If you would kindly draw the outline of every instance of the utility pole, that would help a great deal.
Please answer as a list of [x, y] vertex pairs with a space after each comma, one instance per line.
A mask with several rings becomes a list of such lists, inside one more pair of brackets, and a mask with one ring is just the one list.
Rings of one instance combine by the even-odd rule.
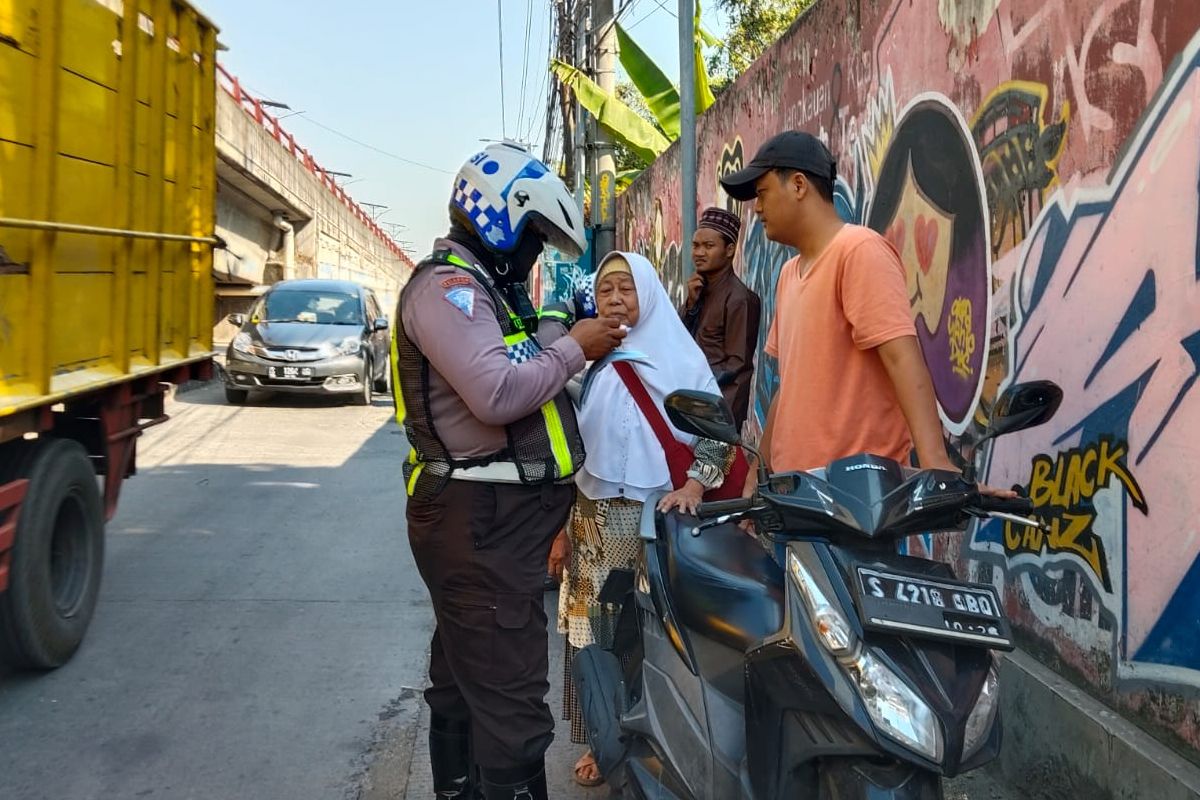
[[690, 252], [696, 221], [695, 214], [697, 183], [696, 132], [696, 85], [694, 0], [678, 0], [680, 75], [680, 133], [679, 142], [681, 161], [682, 194], [680, 207], [681, 223], [681, 247], [683, 252]]
[[[597, 122], [592, 122], [595, 133], [593, 152], [595, 161], [592, 188], [592, 223], [594, 230], [594, 249], [597, 260], [615, 248], [616, 219], [615, 214], [616, 165], [614, 143], [611, 136], [601, 128]], [[617, 41], [613, 0], [592, 0], [592, 32], [596, 82], [603, 91], [612, 94], [616, 89]]]

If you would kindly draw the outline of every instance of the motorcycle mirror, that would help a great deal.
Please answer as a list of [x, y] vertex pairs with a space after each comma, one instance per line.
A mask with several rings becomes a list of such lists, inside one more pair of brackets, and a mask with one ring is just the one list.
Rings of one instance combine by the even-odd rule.
[[[961, 465], [964, 479], [972, 483], [976, 481], [975, 454], [978, 448], [988, 441], [999, 436], [1041, 425], [1053, 417], [1062, 401], [1062, 389], [1051, 381], [1040, 380], [1014, 384], [1004, 391], [994, 403], [989, 423], [985, 432], [979, 439], [969, 444], [969, 453], [963, 453], [959, 456], [968, 463]], [[948, 445], [947, 451], [955, 450]]]
[[664, 404], [668, 418], [677, 429], [697, 436], [730, 444], [737, 444], [740, 438], [738, 429], [731, 411], [721, 396], [694, 390], [679, 390], [665, 397]]
[[959, 470], [966, 470], [971, 459], [973, 446], [969, 441], [965, 441], [965, 436], [963, 442], [957, 446], [955, 444], [947, 434], [943, 433], [943, 443], [946, 451], [951, 460]]
[[240, 327], [245, 324], [246, 318], [245, 314], [239, 313], [230, 313], [227, 318], [230, 323], [235, 326]]
[[1002, 393], [993, 406], [991, 417], [984, 440], [1038, 426], [1050, 420], [1060, 406], [1063, 396], [1061, 388], [1051, 381], [1039, 380], [1012, 385]]

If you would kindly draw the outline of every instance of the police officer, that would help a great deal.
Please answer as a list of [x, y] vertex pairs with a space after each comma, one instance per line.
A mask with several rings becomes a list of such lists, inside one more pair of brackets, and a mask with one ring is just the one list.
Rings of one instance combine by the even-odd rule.
[[412, 447], [405, 469], [409, 541], [418, 567], [430, 593], [436, 617], [426, 698], [431, 714], [429, 742], [436, 798], [547, 798], [543, 756], [553, 737], [554, 719], [544, 699], [548, 687], [547, 620], [542, 606], [543, 583], [550, 544], [565, 522], [575, 493], [570, 479], [583, 462], [584, 450], [565, 385], [586, 363], [616, 348], [624, 334], [614, 319], [582, 319], [553, 342], [538, 336], [538, 318], [523, 285], [545, 242], [576, 256], [585, 246], [583, 219], [566, 187], [546, 166], [515, 144], [492, 144], [465, 163], [455, 178], [450, 206], [450, 231], [418, 266], [399, 299], [392, 347], [396, 407]]

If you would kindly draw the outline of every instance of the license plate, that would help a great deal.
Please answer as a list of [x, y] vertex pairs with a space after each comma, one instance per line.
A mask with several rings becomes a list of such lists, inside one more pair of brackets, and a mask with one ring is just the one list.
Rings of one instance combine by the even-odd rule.
[[304, 380], [313, 377], [313, 367], [285, 366], [271, 366], [269, 369], [269, 377], [274, 379], [297, 380]]
[[891, 632], [970, 642], [998, 649], [1011, 650], [1013, 646], [1010, 629], [994, 588], [986, 585], [936, 580], [921, 576], [857, 567], [857, 597], [864, 627]]

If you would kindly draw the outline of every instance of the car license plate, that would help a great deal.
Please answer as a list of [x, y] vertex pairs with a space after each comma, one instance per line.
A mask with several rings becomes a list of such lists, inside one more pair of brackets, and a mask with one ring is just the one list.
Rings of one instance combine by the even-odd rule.
[[864, 627], [892, 632], [970, 642], [1004, 650], [1014, 649], [1010, 630], [994, 587], [985, 585], [932, 579], [922, 576], [878, 570], [859, 566], [857, 570], [856, 594]]
[[304, 380], [313, 377], [313, 367], [285, 366], [271, 366], [269, 369], [269, 377], [274, 379], [295, 380]]

